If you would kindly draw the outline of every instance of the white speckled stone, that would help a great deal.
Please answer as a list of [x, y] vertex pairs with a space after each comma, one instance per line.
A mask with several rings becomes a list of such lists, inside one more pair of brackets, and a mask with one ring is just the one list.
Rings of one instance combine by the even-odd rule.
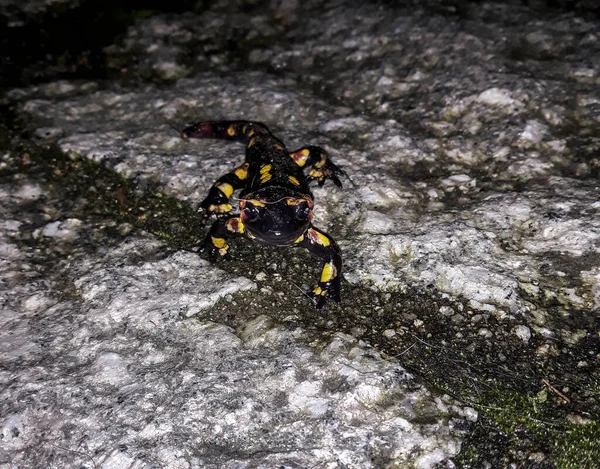
[[[163, 323], [166, 315], [192, 316], [211, 306], [220, 298], [233, 292], [257, 288], [254, 283], [242, 277], [232, 278], [195, 254], [179, 252], [165, 259], [119, 269], [108, 266], [96, 269], [76, 279], [74, 283], [80, 291], [83, 298], [89, 301], [107, 301], [112, 305], [110, 309], [99, 308], [93, 312], [93, 320], [105, 324], [126, 319], [143, 327], [156, 327]], [[151, 298], [143, 296], [145, 291], [153, 291]], [[146, 314], [141, 314], [137, 309], [138, 305], [146, 310]], [[121, 290], [122, 294], [114, 295]]]
[[515, 326], [512, 331], [512, 332], [524, 342], [526, 343], [530, 340], [531, 336], [531, 331], [528, 327], [523, 325], [518, 325], [520, 326]]
[[477, 101], [487, 105], [503, 107], [510, 106], [515, 106], [518, 102], [512, 95], [511, 91], [506, 89], [491, 88], [484, 91], [477, 97]]

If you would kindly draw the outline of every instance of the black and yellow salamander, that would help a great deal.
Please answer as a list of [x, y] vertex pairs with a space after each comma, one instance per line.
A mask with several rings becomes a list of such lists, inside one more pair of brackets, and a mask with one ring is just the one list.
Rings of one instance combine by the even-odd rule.
[[[246, 146], [245, 162], [231, 172], [219, 178], [210, 189], [201, 205], [207, 216], [214, 214], [218, 218], [211, 227], [200, 251], [206, 253], [213, 264], [219, 258], [228, 254], [229, 246], [226, 238], [233, 234], [243, 234], [261, 244], [304, 248], [324, 262], [319, 283], [309, 294], [319, 309], [329, 300], [340, 301], [340, 282], [342, 271], [342, 261], [340, 249], [332, 238], [312, 225], [313, 196], [308, 184], [315, 179], [321, 187], [327, 179], [331, 179], [338, 187], [342, 186], [339, 178], [344, 172], [334, 164], [322, 148], [308, 145], [290, 153], [281, 141], [273, 135], [263, 123], [245, 121], [210, 121], [198, 123], [184, 129], [181, 135], [185, 138], [209, 138], [243, 142]], [[239, 215], [235, 215], [231, 199], [236, 190], [241, 190], [239, 201]]]

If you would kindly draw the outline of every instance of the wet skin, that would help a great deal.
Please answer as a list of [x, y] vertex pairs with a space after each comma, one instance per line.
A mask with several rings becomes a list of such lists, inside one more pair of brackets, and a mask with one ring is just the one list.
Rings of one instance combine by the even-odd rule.
[[[313, 255], [323, 260], [323, 265], [320, 280], [310, 294], [317, 308], [321, 308], [328, 300], [340, 301], [340, 281], [342, 270], [341, 252], [334, 240], [325, 233], [312, 226], [313, 197], [308, 184], [315, 179], [321, 187], [327, 179], [331, 179], [337, 187], [342, 187], [339, 177], [344, 172], [334, 164], [322, 148], [314, 146], [306, 146], [290, 153], [281, 141], [271, 134], [265, 125], [257, 122], [239, 121], [210, 121], [195, 124], [183, 130], [183, 138], [211, 138], [241, 142], [246, 145], [245, 162], [231, 172], [219, 178], [211, 188], [201, 205], [207, 216], [216, 215], [217, 219], [211, 227], [201, 249], [212, 262], [229, 253], [227, 238], [233, 234], [244, 235], [261, 244], [305, 248]], [[231, 199], [234, 192], [240, 190], [239, 215], [235, 215]]]

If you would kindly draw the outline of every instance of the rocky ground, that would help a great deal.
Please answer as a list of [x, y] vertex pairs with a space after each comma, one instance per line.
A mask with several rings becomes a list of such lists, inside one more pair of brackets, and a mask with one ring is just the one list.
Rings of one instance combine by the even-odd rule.
[[[400, 4], [349, 2], [273, 2], [268, 6], [223, 1], [185, 11], [127, 11], [127, 28], [104, 43], [78, 44], [85, 54], [33, 60], [17, 68], [18, 58], [4, 63], [0, 248], [2, 252], [1, 411], [0, 462], [6, 467], [422, 467], [595, 467], [600, 457], [600, 330], [597, 324], [600, 306], [600, 22], [593, 7], [581, 1], [570, 9], [518, 3], [421, 2]], [[292, 149], [309, 144], [324, 146], [349, 175], [341, 191], [331, 185], [315, 189], [316, 223], [339, 241], [346, 262], [341, 303], [316, 312], [305, 294], [318, 276], [318, 264], [305, 253], [257, 246], [243, 239], [233, 245], [232, 258], [213, 267], [194, 252], [205, 232], [197, 208], [213, 181], [243, 160], [243, 147], [216, 141], [184, 141], [176, 130], [205, 118], [261, 120]], [[45, 2], [31, 2], [32, 12], [5, 13], [12, 38], [22, 34]], [[90, 15], [90, 1], [62, 6], [56, 21], [84, 9]]]

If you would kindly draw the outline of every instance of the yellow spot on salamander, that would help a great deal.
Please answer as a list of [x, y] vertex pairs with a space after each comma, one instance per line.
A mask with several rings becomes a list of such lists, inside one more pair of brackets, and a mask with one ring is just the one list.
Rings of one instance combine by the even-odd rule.
[[251, 138], [248, 142], [247, 147], [248, 148], [252, 147], [255, 143], [256, 139], [255, 138]]
[[334, 264], [332, 263], [328, 263], [324, 265], [322, 272], [320, 282], [324, 283], [328, 282], [337, 276], [337, 270]]
[[297, 244], [301, 243], [304, 239], [304, 234], [303, 234], [293, 242], [296, 244]]
[[245, 227], [243, 223], [239, 217], [237, 218], [232, 218], [227, 221], [226, 224], [228, 231], [242, 234], [245, 230]]
[[312, 243], [315, 243], [321, 245], [325, 247], [330, 246], [331, 242], [329, 238], [323, 234], [313, 229], [309, 229], [308, 231], [308, 235], [311, 240]]
[[230, 125], [227, 130], [227, 134], [230, 136], [234, 136], [236, 132], [235, 131], [235, 127], [234, 125]]
[[227, 198], [230, 198], [234, 191], [234, 189], [232, 185], [228, 183], [222, 183], [218, 185], [217, 186], [217, 187], [220, 191], [224, 193]]
[[301, 185], [300, 184], [300, 183], [297, 178], [296, 178], [293, 176], [289, 176], [288, 178], [291, 183], [297, 186]]
[[294, 153], [290, 153], [290, 155], [298, 166], [303, 167], [306, 163], [306, 161], [310, 153], [309, 150], [305, 149], [304, 150], [298, 151]]
[[323, 293], [322, 289], [318, 286], [313, 289], [313, 293], [316, 295], [321, 295]]
[[208, 209], [208, 211], [218, 213], [227, 213], [232, 211], [232, 205], [230, 204], [221, 204], [219, 205], [210, 205]]
[[315, 164], [315, 168], [319, 169], [323, 167], [325, 164], [327, 160], [327, 158], [325, 154], [323, 153], [321, 153], [319, 162]]
[[242, 131], [245, 135], [248, 126], [246, 125], [245, 124], [242, 128]]
[[221, 249], [226, 247], [228, 245], [227, 244], [224, 238], [216, 238], [211, 236], [211, 240], [214, 246], [217, 248]]
[[247, 179], [248, 169], [248, 164], [244, 164], [235, 170], [234, 173], [238, 179], [243, 180]]
[[260, 177], [260, 181], [261, 183], [265, 183], [269, 181], [272, 177], [273, 176], [269, 173], [272, 167], [270, 164], [266, 164], [268, 165], [265, 165], [260, 168], [260, 172], [261, 176]]
[[309, 176], [313, 178], [319, 178], [323, 177], [323, 173], [320, 171], [315, 170], [311, 170], [309, 173]]
[[279, 144], [275, 144], [274, 147], [279, 150], [283, 150], [284, 148], [283, 146]]
[[255, 130], [252, 130], [248, 133], [248, 137], [253, 137], [251, 136], [255, 135]]

